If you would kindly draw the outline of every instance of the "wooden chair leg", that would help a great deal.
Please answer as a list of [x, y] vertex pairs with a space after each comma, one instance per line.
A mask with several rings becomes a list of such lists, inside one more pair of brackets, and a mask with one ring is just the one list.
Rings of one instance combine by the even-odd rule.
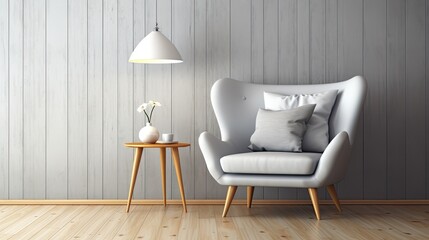
[[226, 198], [226, 200], [222, 217], [224, 217], [226, 216], [229, 209], [232, 201], [234, 197], [235, 193], [237, 189], [237, 186], [229, 186]]
[[308, 188], [309, 193], [313, 206], [317, 220], [320, 220], [320, 212], [318, 198], [317, 192], [317, 188]]
[[248, 186], [247, 189], [247, 208], [251, 208], [252, 200], [253, 200], [254, 186]]
[[340, 207], [340, 202], [339, 200], [336, 192], [335, 187], [334, 185], [329, 185], [328, 187], [327, 185], [327, 190], [336, 207], [339, 212], [342, 212], [341, 205]]

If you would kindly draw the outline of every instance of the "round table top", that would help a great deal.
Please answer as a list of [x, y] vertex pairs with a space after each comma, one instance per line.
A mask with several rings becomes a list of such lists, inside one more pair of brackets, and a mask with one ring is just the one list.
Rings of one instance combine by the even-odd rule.
[[153, 143], [155, 144], [147, 143], [137, 142], [133, 142], [131, 143], [127, 143], [123, 144], [127, 147], [138, 148], [171, 148], [186, 147], [191, 146], [189, 145], [191, 144], [182, 142], [170, 143]]

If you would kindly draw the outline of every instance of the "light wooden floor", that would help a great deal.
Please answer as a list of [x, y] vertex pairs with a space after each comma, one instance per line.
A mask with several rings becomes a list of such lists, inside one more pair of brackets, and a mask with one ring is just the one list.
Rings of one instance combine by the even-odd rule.
[[227, 218], [221, 218], [223, 206], [219, 205], [188, 205], [188, 213], [183, 213], [181, 205], [170, 205], [166, 207], [155, 205], [133, 205], [129, 213], [125, 214], [125, 206], [82, 205], [76, 206], [53, 205], [41, 206], [4, 206], [0, 207], [0, 239], [115, 239], [255, 239], [429, 239], [429, 205], [404, 206], [358, 205], [343, 205], [343, 213], [338, 214], [332, 205], [321, 205], [322, 220], [318, 221], [314, 219], [313, 211], [311, 206], [294, 205], [290, 206], [280, 205], [276, 206], [256, 205], [249, 209], [242, 205], [232, 205]]

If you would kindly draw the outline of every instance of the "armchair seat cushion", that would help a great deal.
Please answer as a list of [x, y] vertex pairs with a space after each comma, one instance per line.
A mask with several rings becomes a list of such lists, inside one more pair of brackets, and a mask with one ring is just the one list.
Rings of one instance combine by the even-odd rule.
[[302, 152], [303, 153], [285, 152], [252, 152], [248, 153], [233, 154], [225, 156], [220, 159], [221, 166], [224, 172], [229, 173], [254, 174], [270, 174], [293, 175], [309, 175], [313, 174], [317, 166], [319, 160], [322, 154], [318, 153]]

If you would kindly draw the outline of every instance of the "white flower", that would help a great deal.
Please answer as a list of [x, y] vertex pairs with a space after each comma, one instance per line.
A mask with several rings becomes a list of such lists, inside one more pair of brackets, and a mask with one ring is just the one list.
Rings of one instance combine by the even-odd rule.
[[158, 107], [162, 106], [161, 103], [156, 101], [151, 100], [148, 102], [148, 106], [149, 105], [153, 107], [158, 106]]
[[[152, 117], [153, 112], [155, 107], [158, 106], [158, 107], [162, 106], [160, 102], [158, 102], [150, 100], [148, 103], [144, 103], [137, 108], [137, 111], [141, 113], [142, 112], [144, 113], [148, 122], [151, 123]], [[148, 112], [146, 110], [150, 110], [149, 115]]]
[[138, 107], [137, 110], [138, 112], [142, 112], [146, 109], [148, 104], [146, 103], [144, 103]]

